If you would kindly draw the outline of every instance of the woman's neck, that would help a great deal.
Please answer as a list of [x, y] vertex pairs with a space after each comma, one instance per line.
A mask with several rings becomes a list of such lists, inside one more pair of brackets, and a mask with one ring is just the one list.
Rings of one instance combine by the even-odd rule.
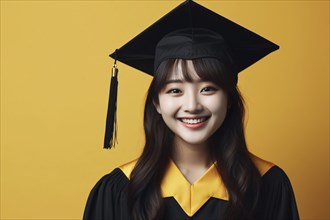
[[190, 144], [186, 142], [179, 138], [175, 138], [174, 143], [172, 154], [172, 159], [185, 177], [191, 183], [195, 182], [200, 176], [202, 176], [212, 163], [210, 156], [209, 150], [206, 144]]

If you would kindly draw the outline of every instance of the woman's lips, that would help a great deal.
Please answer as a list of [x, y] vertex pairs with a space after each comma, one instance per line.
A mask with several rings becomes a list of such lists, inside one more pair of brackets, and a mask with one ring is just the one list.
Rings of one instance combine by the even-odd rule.
[[192, 128], [195, 129], [200, 128], [206, 125], [208, 121], [208, 120], [210, 117], [198, 117], [193, 118], [179, 118], [179, 120], [184, 126], [188, 128]]

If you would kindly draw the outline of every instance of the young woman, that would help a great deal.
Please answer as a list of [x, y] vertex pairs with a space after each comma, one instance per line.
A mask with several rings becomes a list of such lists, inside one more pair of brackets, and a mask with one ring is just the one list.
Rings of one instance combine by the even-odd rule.
[[[249, 153], [244, 136], [244, 102], [237, 86], [237, 73], [279, 47], [274, 44], [218, 15], [191, 1], [186, 1], [130, 42], [113, 54], [117, 59], [154, 76], [147, 95], [144, 114], [145, 144], [142, 155], [136, 160], [124, 165], [105, 176], [95, 185], [88, 199], [84, 215], [84, 220], [112, 219], [116, 220], [127, 219], [138, 220], [203, 219], [253, 219], [272, 220], [299, 219], [296, 205], [291, 185], [286, 175], [280, 168]], [[146, 49], [138, 43], [145, 40], [154, 50], [151, 63], [146, 55], [141, 55]], [[178, 17], [188, 18], [187, 25], [178, 24]], [[213, 24], [204, 25], [206, 21], [220, 24], [214, 28]], [[134, 54], [139, 47], [138, 55]], [[142, 58], [138, 63], [137, 57]]]

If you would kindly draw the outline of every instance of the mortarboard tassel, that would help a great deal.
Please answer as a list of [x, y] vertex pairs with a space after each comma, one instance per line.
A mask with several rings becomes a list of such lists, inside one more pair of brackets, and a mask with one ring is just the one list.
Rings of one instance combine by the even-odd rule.
[[118, 70], [116, 64], [116, 58], [113, 66], [112, 69], [112, 74], [110, 87], [110, 91], [108, 105], [105, 136], [104, 141], [104, 148], [106, 149], [110, 149], [115, 146], [115, 145], [117, 141], [117, 126], [116, 121], [117, 123], [116, 117], [117, 99], [118, 81], [117, 77], [118, 73]]

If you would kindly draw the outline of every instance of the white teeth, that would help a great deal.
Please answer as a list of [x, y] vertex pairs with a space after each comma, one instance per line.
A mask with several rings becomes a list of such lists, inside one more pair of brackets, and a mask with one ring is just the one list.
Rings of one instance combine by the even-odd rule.
[[197, 124], [202, 122], [206, 120], [206, 118], [193, 119], [189, 119], [183, 118], [181, 119], [184, 123], [193, 124]]

